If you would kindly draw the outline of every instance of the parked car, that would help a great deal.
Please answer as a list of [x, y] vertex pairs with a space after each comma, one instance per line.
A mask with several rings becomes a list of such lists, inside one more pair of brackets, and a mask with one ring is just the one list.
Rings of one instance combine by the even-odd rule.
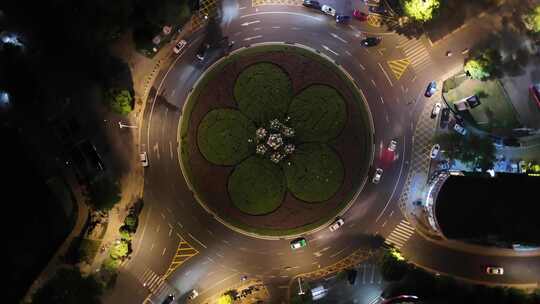
[[198, 297], [199, 295], [198, 291], [195, 289], [193, 289], [190, 293], [188, 297], [189, 300], [192, 300]]
[[375, 173], [372, 179], [372, 183], [377, 184], [379, 183], [382, 177], [383, 171], [383, 169], [379, 168], [378, 167], [375, 171]]
[[182, 39], [173, 47], [173, 51], [175, 54], [179, 54], [182, 50], [187, 44], [187, 42], [186, 41]]
[[443, 108], [441, 113], [440, 124], [440, 128], [446, 128], [448, 124], [450, 116], [450, 109], [448, 108]]
[[485, 269], [486, 274], [491, 275], [502, 275], [504, 274], [504, 270], [503, 267], [495, 266], [487, 266]]
[[321, 9], [323, 12], [329, 15], [334, 16], [336, 15], [336, 10], [330, 6], [328, 5], [323, 5]]
[[386, 14], [387, 12], [386, 8], [382, 5], [377, 5], [379, 6], [369, 6], [369, 12], [380, 14]]
[[346, 23], [350, 21], [351, 17], [347, 15], [336, 15], [336, 23]]
[[290, 245], [291, 249], [296, 250], [300, 248], [306, 247], [307, 246], [307, 242], [305, 238], [301, 237], [302, 238], [298, 238], [290, 242]]
[[435, 159], [439, 153], [440, 151], [440, 145], [438, 144], [434, 144], [436, 145], [433, 145], [431, 150], [430, 153], [430, 157], [433, 159]]
[[365, 13], [360, 11], [359, 9], [354, 9], [353, 13], [353, 17], [360, 21], [366, 21], [368, 16], [369, 15]]
[[163, 304], [167, 304], [174, 303], [172, 302], [176, 299], [175, 298], [174, 294], [169, 294], [164, 300], [162, 303]]
[[321, 5], [318, 1], [310, 0], [304, 0], [302, 4], [306, 7], [316, 9], [321, 9]]
[[197, 50], [196, 58], [200, 60], [201, 61], [203, 61], [205, 58], [207, 50], [211, 47], [210, 46], [208, 43], [203, 43], [199, 48], [198, 52]]
[[377, 37], [368, 37], [362, 40], [361, 41], [361, 45], [365, 47], [369, 47], [378, 45], [382, 39], [383, 38]]
[[397, 140], [393, 139], [392, 139], [388, 145], [387, 150], [391, 152], [394, 152], [396, 150], [397, 146]]
[[342, 218], [338, 218], [329, 226], [329, 230], [333, 232], [340, 228], [344, 223], [344, 220]]
[[455, 123], [453, 127], [454, 130], [460, 134], [465, 136], [467, 134], [467, 130], [461, 125], [459, 123]]
[[437, 90], [436, 83], [435, 81], [431, 81], [428, 85], [425, 92], [425, 97], [430, 97], [435, 94], [436, 90]]
[[440, 111], [441, 111], [441, 107], [442, 107], [440, 103], [435, 103], [432, 110], [430, 117], [432, 119], [436, 118]]
[[140, 153], [140, 161], [143, 167], [148, 167], [149, 163], [148, 161], [147, 152], [145, 151]]

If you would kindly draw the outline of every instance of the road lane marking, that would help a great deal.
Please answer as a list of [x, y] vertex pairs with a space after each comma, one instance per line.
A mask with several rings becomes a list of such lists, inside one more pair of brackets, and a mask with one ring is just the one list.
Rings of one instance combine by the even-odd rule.
[[341, 250], [331, 255], [330, 254], [330, 258], [333, 258], [338, 255], [345, 251], [348, 247], [346, 247]]
[[269, 14], [283, 14], [299, 16], [312, 19], [319, 21], [324, 21], [326, 17], [317, 17], [305, 14], [298, 13], [292, 12], [255, 12], [257, 13], [253, 13], [240, 16], [240, 19], [255, 16]]
[[205, 245], [191, 234], [192, 233], [188, 233], [189, 236], [203, 247], [206, 248], [208, 247]]
[[377, 87], [375, 82], [374, 79], [371, 79], [371, 81], [374, 87]]
[[378, 64], [380, 68], [383, 72], [391, 86], [393, 87], [393, 84], [389, 76], [382, 66], [381, 63], [378, 63]]
[[252, 24], [260, 23], [260, 20], [256, 20], [249, 22], [245, 22], [240, 25], [242, 26], [248, 26]]
[[345, 53], [350, 56], [352, 56], [352, 54], [347, 50], [345, 50]]
[[273, 26], [270, 28], [275, 29], [280, 29], [280, 26]]
[[360, 63], [358, 63], [362, 70], [366, 70], [364, 66]]
[[349, 42], [338, 35], [334, 33], [330, 33], [331, 36], [336, 39], [344, 43], [348, 43]]
[[262, 35], [257, 35], [255, 36], [247, 37], [242, 40], [246, 41], [250, 41], [250, 40], [262, 38]]
[[380, 96], [380, 99], [383, 105], [384, 105], [384, 100], [382, 96]]
[[172, 161], [174, 158], [173, 150], [172, 146], [172, 142], [170, 141], [169, 142], [170, 157]]
[[160, 225], [158, 224], [156, 228], [156, 233], [159, 233], [160, 229]]
[[326, 45], [322, 45], [323, 49], [325, 49], [325, 50], [334, 54], [337, 56], [338, 56], [340, 55], [336, 52], [332, 50], [327, 46]]
[[166, 251], [166, 247], [165, 247], [162, 252], [162, 255], [163, 257]]
[[162, 212], [160, 213], [162, 218], [165, 220], [166, 217], [165, 216]]
[[160, 160], [160, 155], [159, 144], [157, 141], [153, 147], [154, 152], [157, 153], [157, 159]]

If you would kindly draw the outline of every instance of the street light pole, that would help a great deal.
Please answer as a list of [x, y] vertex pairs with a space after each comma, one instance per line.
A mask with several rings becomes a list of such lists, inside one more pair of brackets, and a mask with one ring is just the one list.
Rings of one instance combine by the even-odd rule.
[[121, 124], [123, 123], [119, 121], [120, 122], [118, 122], [120, 129], [125, 128], [137, 128], [137, 126], [133, 125], [127, 125]]

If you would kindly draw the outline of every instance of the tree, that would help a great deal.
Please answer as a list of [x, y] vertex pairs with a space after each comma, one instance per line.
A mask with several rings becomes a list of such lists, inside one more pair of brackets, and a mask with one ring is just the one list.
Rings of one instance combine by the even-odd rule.
[[489, 137], [481, 137], [474, 134], [470, 134], [466, 136], [463, 136], [455, 132], [443, 133], [434, 138], [434, 142], [440, 144], [444, 150], [447, 157], [451, 159], [456, 159], [473, 166], [482, 168], [484, 171], [492, 168], [495, 160], [495, 147]]
[[51, 304], [55, 303], [74, 304], [101, 304], [100, 297], [103, 292], [101, 286], [93, 276], [83, 277], [77, 268], [62, 268], [57, 271], [54, 277], [45, 283], [33, 296], [32, 303], [37, 304]]
[[438, 10], [440, 6], [440, 0], [400, 0], [400, 3], [405, 15], [418, 22], [424, 23], [432, 19]]
[[409, 265], [404, 259], [399, 252], [395, 249], [390, 249], [388, 250], [384, 250], [378, 261], [381, 268], [381, 274], [384, 280], [389, 281], [397, 281], [402, 279], [406, 275], [409, 270]]
[[218, 300], [218, 304], [232, 304], [234, 299], [233, 298], [230, 294], [225, 294], [221, 296], [220, 296]]
[[116, 203], [120, 200], [120, 188], [117, 182], [112, 181], [107, 178], [103, 178], [97, 181], [96, 181], [90, 185], [89, 190], [89, 194], [91, 203], [93, 207], [99, 210], [109, 210], [113, 208]]
[[469, 77], [473, 79], [482, 80], [487, 79], [492, 76], [495, 71], [497, 66], [500, 62], [500, 56], [495, 49], [487, 49], [481, 53], [476, 57], [467, 60], [464, 67], [464, 70]]
[[124, 89], [113, 88], [108, 91], [106, 95], [106, 99], [112, 111], [122, 115], [126, 115], [132, 111], [132, 105], [133, 99], [130, 92]]
[[122, 239], [119, 243], [114, 245], [111, 249], [110, 253], [110, 257], [115, 260], [120, 260], [126, 257], [130, 252], [130, 245], [129, 241], [123, 240]]
[[526, 14], [522, 17], [525, 27], [529, 30], [534, 33], [540, 33], [540, 5], [538, 5], [528, 14]]

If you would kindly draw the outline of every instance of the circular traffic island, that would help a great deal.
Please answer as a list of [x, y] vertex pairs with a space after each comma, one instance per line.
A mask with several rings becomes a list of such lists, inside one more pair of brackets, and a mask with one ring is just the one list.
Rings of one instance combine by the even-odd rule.
[[199, 203], [230, 228], [252, 235], [265, 236], [293, 236], [310, 231], [332, 220], [350, 206], [366, 181], [373, 145], [369, 110], [351, 80], [336, 66], [326, 58], [305, 48], [278, 44], [270, 45], [266, 44], [238, 51], [220, 60], [204, 73], [187, 99], [179, 128], [180, 141], [179, 160], [185, 178]]

